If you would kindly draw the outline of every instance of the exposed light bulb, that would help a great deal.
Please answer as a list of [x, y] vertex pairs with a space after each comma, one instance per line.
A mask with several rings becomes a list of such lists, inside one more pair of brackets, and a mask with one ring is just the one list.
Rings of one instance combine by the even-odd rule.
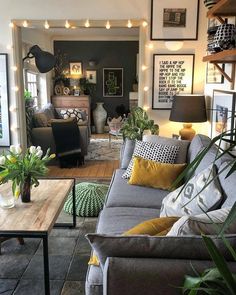
[[22, 25], [24, 26], [22, 27], [26, 27], [24, 28], [28, 27], [28, 23], [27, 20], [24, 20]]
[[147, 21], [143, 21], [142, 24], [143, 27], [147, 27], [148, 24]]
[[12, 106], [9, 108], [10, 112], [16, 112], [17, 108], [14, 106]]
[[14, 27], [14, 23], [12, 22], [10, 22], [9, 25], [10, 28], [13, 28]]
[[71, 29], [76, 29], [76, 26], [71, 26]]
[[106, 24], [106, 29], [110, 29], [111, 26], [109, 21], [107, 21]]
[[150, 43], [145, 46], [151, 50], [153, 49], [153, 44], [151, 43]]
[[65, 28], [69, 29], [70, 28], [70, 24], [67, 19], [65, 23]]
[[85, 26], [86, 28], [90, 27], [90, 23], [88, 19], [87, 19], [85, 23]]
[[7, 50], [11, 50], [12, 49], [12, 45], [8, 44], [6, 47]]
[[17, 131], [17, 129], [19, 129], [16, 125], [12, 125], [10, 129], [12, 130], [10, 131]]
[[128, 20], [127, 25], [128, 28], [131, 28], [133, 26], [131, 20]]
[[142, 65], [141, 70], [142, 68], [142, 72], [143, 71], [147, 70], [148, 67], [146, 65]]
[[16, 92], [20, 91], [19, 90], [19, 87], [18, 86], [14, 86], [12, 89]]
[[149, 109], [149, 108], [146, 104], [144, 107], [143, 105], [143, 109], [146, 113]]
[[147, 86], [146, 87], [145, 85], [144, 90], [146, 93], [149, 89], [149, 87]]
[[50, 27], [50, 26], [47, 20], [46, 20], [44, 24], [44, 28], [47, 29], [51, 28]]
[[17, 71], [17, 67], [16, 66], [12, 66], [11, 68], [15, 73]]

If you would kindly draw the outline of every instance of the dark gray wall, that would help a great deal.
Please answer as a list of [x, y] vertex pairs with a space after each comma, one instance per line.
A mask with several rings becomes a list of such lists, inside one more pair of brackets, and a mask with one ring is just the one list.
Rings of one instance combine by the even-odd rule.
[[[84, 75], [86, 70], [93, 69], [97, 70], [97, 83], [96, 92], [92, 98], [92, 108], [94, 108], [96, 102], [104, 102], [104, 106], [108, 112], [108, 116], [115, 116], [115, 109], [118, 105], [123, 104], [128, 108], [129, 106], [129, 92], [132, 91], [132, 87], [133, 81], [136, 75], [136, 55], [137, 55], [139, 46], [138, 41], [54, 41], [54, 53], [56, 53], [59, 49], [61, 53], [67, 54], [69, 68], [69, 62], [82, 61]], [[123, 97], [103, 97], [103, 67], [123, 67]], [[94, 60], [98, 63], [93, 67], [89, 67], [89, 60]]]

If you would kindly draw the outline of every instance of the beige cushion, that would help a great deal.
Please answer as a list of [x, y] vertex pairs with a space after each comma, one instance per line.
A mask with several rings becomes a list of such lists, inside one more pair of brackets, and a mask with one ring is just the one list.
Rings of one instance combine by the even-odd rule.
[[[176, 216], [195, 215], [214, 210], [219, 208], [219, 204], [220, 204], [223, 198], [218, 178], [213, 179], [216, 175], [216, 167], [211, 165], [209, 167], [198, 174], [188, 181], [183, 190], [182, 191], [183, 186], [180, 187], [166, 196], [162, 202], [162, 206], [160, 214], [160, 217], [171, 216]], [[207, 187], [201, 192], [201, 191], [207, 183], [209, 183]]]
[[45, 113], [43, 112], [38, 112], [40, 113], [35, 113], [33, 118], [34, 122], [34, 126], [37, 127], [47, 127], [48, 125], [48, 119]]
[[[186, 216], [182, 217], [176, 222], [166, 236], [171, 236], [194, 235], [199, 235], [203, 234], [210, 235], [218, 234], [230, 211], [231, 207], [227, 207], [212, 211], [207, 214], [202, 214], [194, 216]], [[231, 223], [231, 224], [225, 232], [225, 233], [230, 234], [236, 234], [236, 220]]]

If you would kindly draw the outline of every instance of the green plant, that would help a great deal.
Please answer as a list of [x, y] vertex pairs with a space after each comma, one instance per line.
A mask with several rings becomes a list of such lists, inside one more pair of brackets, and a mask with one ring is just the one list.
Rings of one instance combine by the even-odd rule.
[[14, 197], [18, 197], [22, 189], [22, 187], [26, 179], [30, 179], [30, 186], [38, 186], [39, 184], [38, 178], [44, 176], [48, 170], [46, 165], [51, 159], [55, 157], [55, 154], [49, 155], [49, 149], [46, 153], [44, 157], [40, 146], [36, 147], [32, 146], [23, 153], [21, 147], [18, 145], [11, 145], [10, 148], [9, 153], [5, 154], [5, 151], [0, 157], [0, 169], [1, 167], [0, 176], [0, 185], [12, 180], [12, 189]]
[[96, 89], [96, 84], [90, 83], [88, 79], [84, 77], [83, 77], [79, 79], [79, 83], [81, 91], [85, 92], [83, 93], [88, 95], [90, 94], [94, 94], [94, 93]]
[[[183, 293], [188, 295], [205, 294], [210, 294], [214, 295], [223, 294], [229, 294], [231, 295], [236, 294], [236, 274], [231, 272], [225, 259], [209, 236], [202, 235], [202, 237], [209, 253], [216, 267], [205, 270], [202, 274], [198, 274], [196, 277], [186, 276], [183, 289]], [[236, 145], [236, 141], [232, 139], [236, 137], [236, 130], [232, 129], [224, 132], [212, 139], [209, 145], [201, 151], [193, 161], [186, 168], [177, 179], [173, 185], [173, 187], [185, 178], [190, 179], [201, 162], [214, 144], [219, 143], [217, 152], [213, 163], [222, 158], [226, 153], [232, 156], [231, 160], [220, 170], [218, 172], [214, 179], [217, 177], [227, 169], [229, 169], [226, 178], [236, 171], [236, 157], [232, 154], [232, 150]], [[236, 201], [223, 225], [219, 230], [218, 236], [222, 239], [224, 243], [231, 255], [234, 261], [236, 261], [236, 251], [233, 249], [224, 233], [230, 224], [236, 220]], [[223, 151], [220, 147], [222, 142], [228, 143], [228, 147]], [[209, 184], [212, 180], [207, 182], [200, 192], [194, 197], [197, 197]]]
[[153, 134], [158, 134], [159, 130], [159, 126], [156, 124], [154, 124], [154, 120], [150, 120], [147, 114], [141, 107], [137, 107], [132, 110], [127, 119], [123, 125], [120, 131], [123, 135], [124, 138], [127, 138], [133, 140], [137, 140], [135, 139], [141, 140], [143, 135], [144, 130], [150, 130], [152, 135]]

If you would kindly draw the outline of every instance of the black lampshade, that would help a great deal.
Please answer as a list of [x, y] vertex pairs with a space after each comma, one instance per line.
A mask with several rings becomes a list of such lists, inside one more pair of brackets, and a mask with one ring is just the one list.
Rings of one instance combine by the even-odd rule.
[[55, 56], [52, 54], [46, 51], [44, 51], [37, 45], [35, 45], [31, 47], [28, 54], [27, 55], [23, 60], [23, 61], [28, 58], [35, 58], [35, 62], [37, 69], [38, 67], [39, 72], [44, 73], [48, 72], [55, 66], [56, 60]]
[[205, 96], [201, 95], [192, 95], [188, 94], [190, 95], [178, 95], [174, 97], [171, 111], [169, 120], [171, 121], [180, 122], [190, 123], [199, 122], [203, 122], [207, 121], [206, 109], [205, 100]]

